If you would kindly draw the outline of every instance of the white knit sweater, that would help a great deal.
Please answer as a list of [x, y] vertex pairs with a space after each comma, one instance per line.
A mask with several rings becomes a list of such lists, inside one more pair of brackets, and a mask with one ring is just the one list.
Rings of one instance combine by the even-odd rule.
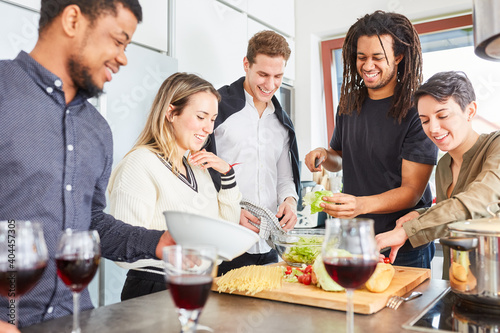
[[[235, 176], [231, 177], [229, 173], [225, 184], [228, 189], [222, 189], [217, 193], [208, 171], [195, 166], [191, 167], [197, 187], [197, 192], [170, 170], [159, 156], [146, 148], [139, 148], [130, 153], [116, 166], [111, 175], [108, 188], [110, 203], [110, 212], [114, 217], [132, 225], [141, 226], [148, 229], [163, 230], [167, 229], [165, 218], [163, 212], [169, 210], [187, 212], [215, 218], [219, 218], [235, 223], [239, 223], [241, 209], [239, 204], [241, 200], [241, 195], [238, 186], [232, 186], [235, 181]], [[116, 262], [119, 266], [129, 269], [135, 269], [148, 266], [163, 267], [162, 261], [153, 259], [144, 259], [132, 263]]]

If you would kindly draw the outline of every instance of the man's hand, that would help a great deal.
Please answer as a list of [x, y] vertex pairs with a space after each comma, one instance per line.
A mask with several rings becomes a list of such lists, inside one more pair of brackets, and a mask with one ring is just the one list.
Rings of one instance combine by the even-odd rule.
[[6, 322], [0, 321], [0, 332], [3, 333], [20, 333], [20, 331], [12, 324]]
[[405, 231], [402, 227], [396, 227], [393, 230], [376, 235], [375, 237], [377, 244], [378, 250], [383, 249], [387, 247], [391, 247], [391, 251], [389, 257], [392, 264], [395, 260], [399, 250], [404, 244], [408, 238]]
[[292, 230], [296, 224], [297, 220], [297, 204], [296, 200], [292, 197], [287, 197], [281, 204], [278, 208], [278, 212], [277, 212], [276, 216], [279, 220], [281, 217], [280, 223], [284, 231]]
[[241, 225], [245, 227], [254, 232], [259, 233], [259, 228], [256, 227], [249, 222], [250, 221], [258, 225], [260, 225], [260, 220], [248, 211], [244, 209], [241, 210], [240, 219], [240, 225]]
[[161, 237], [157, 245], [155, 253], [156, 253], [157, 258], [162, 259], [163, 257], [163, 248], [167, 246], [174, 245], [176, 244], [169, 232], [170, 231], [165, 231]]
[[316, 167], [315, 165], [315, 161], [318, 160], [322, 162], [326, 160], [328, 156], [327, 155], [327, 150], [324, 148], [316, 148], [310, 152], [306, 155], [304, 161], [306, 165], [311, 172], [317, 172], [322, 170], [321, 166]]
[[336, 193], [329, 197], [326, 196], [322, 199], [328, 203], [321, 203], [320, 206], [324, 208], [324, 212], [334, 217], [347, 219], [355, 217], [364, 213], [363, 210], [363, 197], [357, 197], [352, 195], [341, 193]]

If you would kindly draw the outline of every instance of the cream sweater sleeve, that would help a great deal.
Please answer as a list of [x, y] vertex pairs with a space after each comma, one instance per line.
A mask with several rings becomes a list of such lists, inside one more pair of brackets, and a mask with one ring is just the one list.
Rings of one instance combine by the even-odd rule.
[[220, 218], [225, 220], [239, 224], [241, 211], [240, 203], [242, 198], [242, 196], [238, 186], [237, 187], [236, 180], [234, 170], [231, 168], [229, 172], [225, 175], [221, 175], [221, 188], [218, 194], [219, 212]]

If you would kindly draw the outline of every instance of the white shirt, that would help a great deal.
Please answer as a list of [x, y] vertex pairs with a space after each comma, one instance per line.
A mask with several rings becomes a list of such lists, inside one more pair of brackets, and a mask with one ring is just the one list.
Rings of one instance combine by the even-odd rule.
[[[215, 138], [217, 145], [217, 155], [230, 164], [239, 163], [233, 167], [235, 171], [237, 183], [244, 198], [277, 213], [278, 207], [287, 197], [294, 197], [297, 201], [298, 197], [295, 188], [289, 151], [290, 141], [288, 132], [276, 116], [274, 106], [272, 102], [268, 104], [261, 117], [254, 105], [252, 96], [245, 91], [246, 103], [244, 108], [240, 111], [235, 113], [225, 120], [215, 131]], [[271, 249], [264, 240], [260, 239], [247, 253], [266, 253]]]

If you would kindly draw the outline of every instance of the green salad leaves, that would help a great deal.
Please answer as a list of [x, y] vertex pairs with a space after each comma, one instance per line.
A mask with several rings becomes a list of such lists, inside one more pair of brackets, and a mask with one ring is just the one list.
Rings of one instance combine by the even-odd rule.
[[311, 207], [311, 214], [312, 214], [323, 211], [323, 207], [319, 205], [325, 201], [321, 199], [325, 196], [332, 196], [333, 192], [325, 190], [322, 191], [320, 191], [310, 192], [305, 195], [303, 199], [303, 205], [305, 206], [310, 205]]
[[282, 254], [283, 259], [288, 262], [308, 264], [312, 264], [318, 255], [321, 251], [321, 245], [324, 239], [324, 236], [309, 236], [307, 237], [300, 237], [298, 241], [291, 246], [286, 252]]

